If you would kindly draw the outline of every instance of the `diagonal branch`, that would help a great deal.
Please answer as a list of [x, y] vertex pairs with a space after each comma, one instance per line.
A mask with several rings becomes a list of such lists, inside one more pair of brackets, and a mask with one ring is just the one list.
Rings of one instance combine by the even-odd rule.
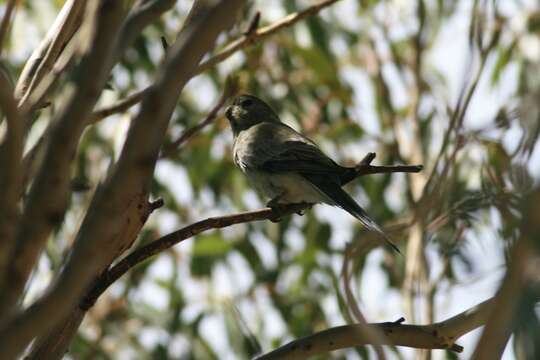
[[125, 274], [132, 268], [151, 257], [160, 253], [183, 241], [191, 238], [203, 232], [210, 230], [223, 228], [237, 224], [267, 220], [278, 221], [281, 217], [295, 213], [306, 209], [310, 205], [306, 204], [292, 204], [279, 209], [266, 208], [258, 210], [238, 213], [237, 214], [208, 218], [189, 225], [183, 228], [168, 234], [142, 247], [135, 250], [124, 258], [101, 276], [100, 277], [81, 303], [80, 307], [86, 310], [90, 308], [104, 291], [113, 283]]
[[[253, 28], [259, 22], [252, 20], [248, 29], [243, 36], [231, 42], [207, 60], [201, 63], [196, 70], [197, 75], [209, 69], [233, 55], [235, 52], [253, 45], [257, 42], [276, 33], [281, 30], [292, 26], [304, 19], [317, 13], [323, 9], [340, 0], [325, 0], [311, 6], [300, 12], [292, 13], [280, 20], [268, 26], [258, 29]], [[137, 91], [115, 104], [96, 110], [92, 116], [92, 122], [96, 122], [106, 117], [116, 113], [125, 111], [139, 102], [151, 87], [148, 87], [141, 90]]]
[[219, 111], [231, 96], [233, 96], [237, 91], [238, 84], [236, 79], [228, 78], [224, 87], [222, 94], [217, 102], [204, 119], [195, 125], [184, 130], [177, 139], [167, 146], [166, 146], [161, 155], [161, 157], [168, 157], [177, 152], [179, 148], [196, 134], [214, 121]]
[[197, 73], [201, 73], [207, 70], [231, 56], [237, 51], [252, 45], [261, 40], [285, 28], [292, 26], [302, 20], [317, 13], [323, 9], [335, 3], [340, 0], [323, 0], [299, 12], [292, 13], [280, 20], [272, 24], [254, 31], [253, 30], [236, 40], [230, 43], [212, 57], [200, 64], [197, 70]]
[[26, 63], [19, 78], [16, 89], [16, 94], [17, 98], [26, 98], [23, 103], [27, 101], [31, 86], [34, 89], [41, 80], [51, 69], [54, 63], [66, 45], [74, 35], [82, 20], [82, 15], [86, 6], [86, 1], [70, 0], [65, 3], [50, 29], [38, 47], [32, 54]]
[[[205, 231], [222, 228], [238, 224], [264, 220], [279, 221], [282, 217], [303, 211], [311, 206], [311, 204], [304, 204], [292, 204], [281, 206], [277, 208], [269, 208], [253, 211], [243, 212], [231, 215], [209, 218], [199, 221], [162, 237], [142, 247], [135, 250], [111, 268], [101, 275], [93, 287], [87, 294], [80, 307], [87, 310], [108, 287], [135, 266], [149, 258], [181, 242]], [[390, 167], [381, 167], [373, 166], [369, 164], [375, 157], [375, 153], [369, 153], [360, 163], [357, 167], [357, 177], [368, 174], [387, 173]], [[380, 172], [375, 171], [379, 168]]]
[[89, 125], [94, 124], [105, 118], [114, 114], [121, 113], [126, 111], [133, 106], [140, 102], [149, 88], [149, 87], [142, 90], [137, 91], [129, 95], [125, 98], [111, 105], [95, 110], [92, 114], [89, 119]]

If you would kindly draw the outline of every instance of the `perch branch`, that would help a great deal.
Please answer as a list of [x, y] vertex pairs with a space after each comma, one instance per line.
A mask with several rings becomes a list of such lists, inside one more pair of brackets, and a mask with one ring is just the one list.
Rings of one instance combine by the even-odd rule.
[[[84, 309], [90, 308], [97, 299], [109, 286], [135, 266], [149, 258], [181, 242], [207, 230], [222, 228], [237, 224], [265, 220], [277, 221], [284, 216], [299, 212], [311, 206], [310, 204], [301, 204], [284, 205], [277, 208], [267, 208], [254, 211], [243, 212], [231, 215], [209, 218], [199, 221], [162, 237], [142, 247], [135, 250], [124, 258], [114, 266], [101, 275], [93, 287], [88, 293], [80, 306]], [[357, 177], [363, 176], [367, 174], [388, 173], [392, 166], [373, 166], [369, 164], [375, 157], [375, 153], [368, 153], [364, 159], [357, 166]], [[370, 169], [372, 168], [379, 169], [379, 172]]]

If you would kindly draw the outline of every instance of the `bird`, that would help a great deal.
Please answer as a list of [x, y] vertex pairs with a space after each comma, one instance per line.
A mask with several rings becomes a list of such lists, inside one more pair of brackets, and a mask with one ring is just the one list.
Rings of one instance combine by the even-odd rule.
[[394, 245], [380, 227], [367, 213], [342, 187], [349, 180], [354, 178], [355, 168], [341, 166], [325, 154], [313, 141], [282, 122], [270, 106], [256, 96], [245, 94], [234, 97], [231, 104], [226, 108], [225, 113], [233, 132], [233, 161], [247, 177], [249, 181], [261, 195], [270, 199], [266, 206], [273, 208], [289, 204], [305, 203], [310, 205], [322, 203], [339, 207], [357, 219], [365, 228], [380, 235], [390, 247], [399, 252], [398, 248]]

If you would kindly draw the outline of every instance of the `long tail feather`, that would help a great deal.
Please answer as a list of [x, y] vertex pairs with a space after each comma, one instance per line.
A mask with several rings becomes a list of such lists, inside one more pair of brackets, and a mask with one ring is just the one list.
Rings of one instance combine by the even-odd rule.
[[395, 244], [393, 244], [389, 238], [375, 221], [371, 219], [365, 210], [347, 193], [337, 184], [332, 182], [310, 177], [307, 179], [329, 198], [335, 205], [340, 207], [356, 218], [369, 230], [378, 233], [387, 243], [391, 248], [401, 254], [401, 253]]

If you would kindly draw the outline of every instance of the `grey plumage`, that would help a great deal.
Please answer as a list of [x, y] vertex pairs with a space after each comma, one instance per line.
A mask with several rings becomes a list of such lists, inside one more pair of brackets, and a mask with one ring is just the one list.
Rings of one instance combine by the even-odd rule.
[[399, 252], [380, 228], [356, 202], [340, 187], [346, 179], [350, 179], [354, 168], [340, 166], [321, 151], [314, 142], [283, 123], [271, 108], [261, 100], [251, 95], [241, 95], [236, 98], [226, 111], [226, 115], [231, 125], [235, 139], [233, 148], [234, 160], [258, 191], [271, 199], [269, 205], [296, 203], [324, 203], [340, 207], [356, 218], [367, 228], [380, 234], [395, 250]]

